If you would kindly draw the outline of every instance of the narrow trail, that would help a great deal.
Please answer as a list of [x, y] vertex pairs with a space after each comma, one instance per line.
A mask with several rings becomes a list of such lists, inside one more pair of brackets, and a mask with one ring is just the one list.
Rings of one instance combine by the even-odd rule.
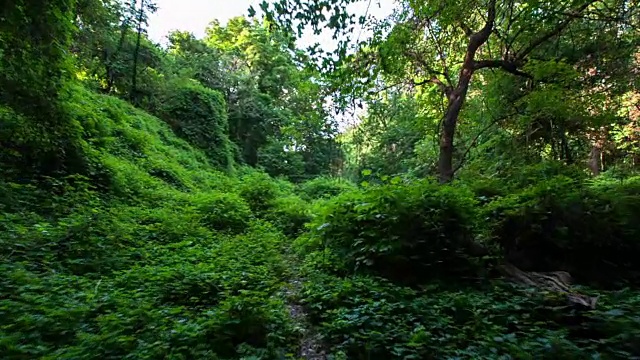
[[293, 254], [284, 255], [291, 261], [292, 267], [292, 274], [289, 279], [285, 288], [285, 300], [291, 317], [302, 335], [297, 353], [297, 359], [314, 360], [324, 360], [328, 359], [326, 347], [322, 342], [321, 335], [313, 328], [308, 319], [308, 315], [303, 305], [299, 303], [300, 293], [302, 289], [303, 279], [299, 276], [298, 261]]

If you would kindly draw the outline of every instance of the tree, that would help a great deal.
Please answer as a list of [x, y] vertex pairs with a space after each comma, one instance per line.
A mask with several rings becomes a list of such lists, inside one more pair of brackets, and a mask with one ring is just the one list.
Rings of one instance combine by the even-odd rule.
[[[250, 21], [240, 16], [230, 20], [225, 27], [214, 21], [208, 29], [204, 44], [188, 36], [176, 34], [172, 50], [176, 53], [185, 51], [190, 55], [181, 63], [192, 62], [191, 68], [197, 68], [196, 75], [203, 84], [219, 89], [225, 94], [229, 109], [229, 121], [230, 137], [239, 149], [240, 161], [252, 166], [260, 165], [273, 174], [290, 174], [291, 178], [300, 179], [301, 157], [304, 163], [302, 167], [309, 176], [329, 172], [332, 157], [337, 156], [335, 139], [336, 127], [323, 105], [325, 95], [319, 74], [308, 69], [306, 65], [307, 60], [296, 48], [291, 38], [267, 22]], [[275, 165], [278, 161], [285, 162], [289, 165]]]
[[[636, 20], [636, 1], [608, 0], [540, 1], [536, 0], [516, 1], [454, 1], [425, 0], [401, 2], [401, 10], [375, 29], [374, 36], [366, 43], [357, 44], [356, 54], [347, 54], [345, 41], [337, 52], [339, 58], [334, 67], [339, 76], [351, 75], [352, 81], [363, 82], [371, 88], [381, 76], [417, 86], [430, 84], [437, 87], [443, 96], [445, 104], [440, 135], [438, 172], [441, 182], [451, 181], [454, 175], [454, 143], [457, 125], [475, 74], [480, 71], [496, 69], [530, 80], [530, 86], [540, 83], [526, 69], [531, 60], [544, 56], [546, 51], [567, 36], [568, 30], [585, 30], [575, 24], [605, 21], [618, 26], [620, 31], [633, 31], [632, 21]], [[271, 18], [278, 19], [280, 24], [292, 32], [295, 18], [300, 26], [311, 25], [316, 31], [325, 23], [337, 32], [353, 32], [355, 22], [352, 16], [345, 15], [344, 6], [353, 1], [335, 0], [318, 3], [314, 6], [304, 0], [288, 1], [282, 0], [266, 13]], [[333, 14], [328, 20], [322, 12], [326, 8], [333, 9]], [[385, 36], [384, 28], [392, 28]], [[347, 92], [352, 93], [357, 86], [353, 86]]]
[[[156, 11], [157, 9], [155, 3], [150, 0], [140, 0], [140, 6], [137, 10], [136, 23], [136, 44], [133, 53], [132, 75], [131, 80], [131, 87], [130, 96], [133, 102], [135, 103], [139, 102], [138, 95], [137, 81], [139, 54], [143, 32], [146, 32], [145, 28], [148, 24], [148, 14]], [[135, 12], [136, 9], [137, 0], [134, 0], [132, 7]]]
[[160, 50], [147, 38], [145, 29], [148, 15], [157, 9], [153, 1], [143, 0], [138, 8], [137, 1], [123, 3], [99, 0], [81, 0], [76, 9], [77, 14], [76, 23], [78, 29], [73, 40], [71, 50], [77, 57], [80, 67], [86, 75], [86, 80], [92, 83], [96, 88], [105, 93], [118, 95], [133, 101], [139, 104], [142, 96], [141, 81], [141, 73], [149, 68], [158, 68], [161, 62]]
[[73, 72], [72, 60], [67, 51], [74, 29], [72, 21], [75, 2], [66, 0], [60, 1], [49, 1], [42, 4], [19, 0], [4, 1], [0, 7], [0, 78], [0, 109], [1, 117], [0, 139], [3, 149], [0, 158], [3, 168], [18, 168], [26, 172], [49, 173], [73, 169], [78, 170], [84, 166], [80, 159], [80, 136], [74, 123], [65, 115], [64, 101], [68, 84], [71, 80]]

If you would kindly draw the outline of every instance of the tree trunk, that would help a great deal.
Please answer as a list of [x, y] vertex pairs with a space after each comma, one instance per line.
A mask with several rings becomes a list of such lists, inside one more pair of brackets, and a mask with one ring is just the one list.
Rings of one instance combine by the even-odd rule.
[[141, 42], [143, 15], [144, 17], [144, 0], [141, 0], [140, 8], [138, 17], [136, 46], [134, 52], [133, 60], [132, 79], [131, 92], [130, 96], [135, 105], [137, 102], [137, 68], [139, 55], [139, 51]]
[[473, 73], [473, 69], [463, 69], [461, 73], [461, 77], [456, 89], [450, 92], [449, 97], [448, 104], [443, 123], [443, 127], [440, 140], [440, 149], [438, 167], [439, 179], [441, 183], [446, 183], [451, 181], [454, 175], [453, 166], [454, 141], [456, 128], [459, 115], [465, 100], [471, 78]]
[[[493, 30], [496, 14], [496, 0], [489, 0], [487, 17], [483, 29], [473, 34], [468, 26], [464, 26], [465, 33], [469, 34], [469, 40], [463, 64], [458, 81], [455, 87], [445, 88], [445, 92], [448, 98], [448, 104], [443, 123], [443, 127], [440, 139], [440, 150], [438, 166], [439, 181], [443, 183], [450, 182], [453, 178], [455, 170], [452, 165], [453, 160], [455, 132], [459, 115], [465, 100], [470, 82], [474, 71], [485, 68], [499, 68], [515, 75], [522, 76], [532, 79], [532, 76], [517, 69], [523, 64], [524, 59], [535, 49], [561, 33], [575, 19], [592, 4], [598, 0], [588, 0], [578, 7], [553, 29], [530, 42], [529, 46], [513, 55], [513, 59], [475, 60], [475, 56], [479, 47], [486, 43]], [[565, 155], [572, 161], [572, 156], [567, 145]]]
[[472, 77], [477, 65], [475, 61], [475, 56], [478, 48], [488, 40], [493, 29], [496, 12], [496, 0], [491, 0], [489, 5], [487, 20], [482, 29], [470, 36], [463, 64], [456, 87], [447, 92], [448, 100], [448, 104], [443, 123], [443, 127], [440, 142], [440, 150], [438, 166], [439, 180], [442, 183], [450, 182], [453, 178], [454, 173], [453, 164], [454, 143], [456, 127], [460, 112], [464, 104]]
[[600, 173], [602, 166], [602, 148], [598, 145], [600, 144], [595, 144], [592, 148], [590, 155], [589, 162], [589, 167], [591, 171], [594, 176], [598, 176]]

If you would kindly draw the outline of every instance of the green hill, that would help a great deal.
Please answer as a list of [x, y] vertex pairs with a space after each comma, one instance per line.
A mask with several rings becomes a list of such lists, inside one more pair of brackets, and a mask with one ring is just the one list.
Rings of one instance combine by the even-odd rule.
[[[190, 358], [234, 358], [238, 356], [236, 345], [243, 344], [247, 353], [262, 353], [274, 357], [291, 347], [294, 331], [280, 292], [288, 267], [281, 257], [286, 238], [279, 229], [259, 219], [248, 205], [277, 206], [269, 196], [291, 196], [273, 180], [251, 170], [239, 170], [241, 178], [231, 177], [213, 168], [204, 153], [176, 136], [166, 123], [116, 98], [95, 94], [76, 86], [68, 106], [74, 120], [83, 130], [83, 150], [99, 183], [79, 176], [43, 179], [32, 184], [3, 182], [0, 245], [3, 249], [1, 293], [9, 295], [0, 299], [0, 350], [4, 358], [159, 358], [167, 355]], [[255, 199], [243, 192], [241, 176], [252, 178], [267, 190]]]

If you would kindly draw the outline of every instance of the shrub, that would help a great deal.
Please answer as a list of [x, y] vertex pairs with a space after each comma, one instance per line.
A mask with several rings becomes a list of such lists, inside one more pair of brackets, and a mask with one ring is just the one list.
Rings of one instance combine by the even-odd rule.
[[261, 217], [265, 215], [273, 206], [274, 201], [281, 193], [281, 188], [276, 181], [264, 173], [256, 171], [252, 171], [240, 177], [239, 191], [240, 195], [249, 205], [254, 214]]
[[640, 224], [637, 220], [640, 216], [640, 178], [633, 178], [624, 183], [612, 181], [589, 184], [562, 176], [557, 176], [495, 201], [486, 207], [486, 215], [491, 221], [491, 234], [505, 249], [510, 259], [525, 269], [544, 270], [565, 269], [587, 279], [611, 281], [608, 275], [615, 274], [617, 279], [633, 270], [640, 270], [640, 266], [635, 259], [640, 255]]
[[348, 192], [328, 201], [310, 225], [313, 236], [312, 240], [330, 248], [351, 267], [357, 269], [370, 269], [386, 277], [411, 282], [469, 271], [470, 263], [465, 252], [470, 239], [473, 222], [473, 199], [471, 193], [449, 186], [441, 186], [426, 181], [409, 184], [392, 184], [367, 188], [363, 191]]
[[299, 186], [303, 198], [308, 201], [336, 196], [344, 192], [355, 189], [355, 186], [351, 183], [345, 180], [337, 178], [319, 177], [303, 183]]
[[[5, 249], [10, 256], [1, 258], [0, 266], [3, 276], [0, 280], [0, 292], [7, 295], [0, 298], [0, 351], [7, 359], [36, 358], [193, 358], [204, 359], [239, 358], [252, 355], [263, 358], [283, 358], [297, 340], [287, 308], [278, 294], [287, 268], [281, 254], [284, 238], [276, 229], [265, 223], [252, 223], [246, 234], [235, 236], [222, 235], [215, 239], [193, 239], [171, 243], [149, 243], [140, 231], [154, 232], [140, 224], [151, 218], [161, 220], [177, 209], [159, 209], [146, 216], [143, 208], [120, 208], [101, 217], [95, 237], [70, 240], [72, 254], [41, 246], [55, 241], [56, 236], [67, 229], [42, 223], [29, 234], [14, 235], [42, 236], [43, 242], [27, 249], [24, 243]], [[111, 258], [121, 261], [120, 271], [103, 272], [97, 276], [78, 276], [67, 273], [74, 268], [65, 265], [87, 262], [109, 267]], [[125, 262], [123, 255], [132, 252], [140, 253], [138, 262]], [[14, 225], [8, 233], [21, 231], [16, 219], [7, 219]], [[79, 257], [75, 257], [75, 251], [94, 250]], [[175, 231], [189, 233], [188, 227]]]
[[141, 246], [144, 239], [133, 236], [135, 225], [128, 208], [119, 206], [108, 207], [96, 206], [83, 206], [70, 214], [56, 219], [48, 219], [32, 214], [0, 214], [0, 245], [9, 254], [5, 260], [24, 264], [26, 269], [37, 273], [53, 271], [76, 275], [93, 276], [106, 275], [118, 270], [126, 268], [141, 259], [141, 255], [136, 247]]
[[202, 223], [211, 229], [219, 231], [227, 231], [234, 234], [243, 233], [249, 225], [253, 217], [249, 206], [242, 197], [234, 193], [210, 193], [198, 200], [198, 207], [199, 211], [202, 215]]
[[479, 288], [463, 288], [445, 289], [436, 285], [426, 286], [419, 290], [400, 286], [374, 277], [357, 275], [344, 278], [316, 273], [304, 282], [301, 297], [309, 312], [310, 318], [334, 353], [344, 352], [348, 359], [421, 359], [429, 358], [446, 359], [456, 358], [475, 359], [582, 359], [596, 356], [604, 358], [628, 358], [639, 351], [637, 342], [633, 341], [640, 333], [640, 324], [634, 316], [634, 307], [640, 302], [636, 292], [628, 291], [602, 295], [597, 309], [582, 317], [571, 314], [554, 299], [500, 282], [488, 284]]
[[143, 240], [151, 246], [156, 246], [210, 238], [212, 232], [205, 226], [200, 224], [203, 215], [191, 206], [177, 203], [174, 203], [169, 206], [157, 208], [135, 207], [131, 208], [129, 217], [136, 223], [134, 227], [135, 232], [134, 236], [138, 239]]
[[214, 164], [220, 168], [227, 169], [232, 165], [232, 154], [230, 141], [228, 137], [228, 126], [225, 100], [220, 92], [206, 88], [194, 80], [176, 82], [169, 86], [163, 100], [163, 105], [159, 111], [161, 115], [172, 127], [177, 134], [205, 151]]
[[292, 237], [299, 235], [303, 229], [305, 224], [311, 219], [309, 214], [308, 203], [296, 196], [281, 197], [272, 201], [272, 209], [266, 214], [265, 219], [275, 225], [283, 231], [285, 235]]

